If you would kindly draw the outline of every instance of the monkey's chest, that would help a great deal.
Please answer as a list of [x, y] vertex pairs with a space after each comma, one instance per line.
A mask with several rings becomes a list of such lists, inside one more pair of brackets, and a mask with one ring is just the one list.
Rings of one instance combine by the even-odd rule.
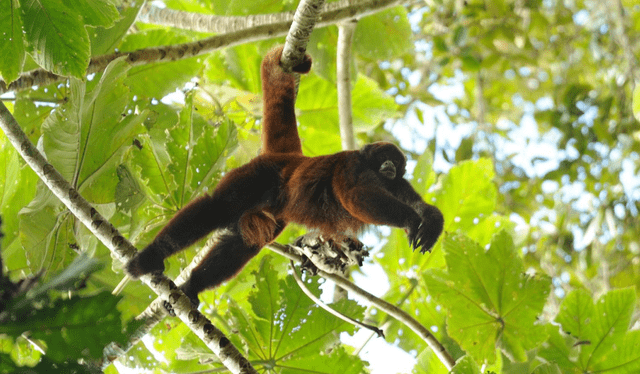
[[295, 188], [289, 190], [285, 207], [284, 214], [288, 221], [297, 223], [305, 226], [310, 229], [315, 229], [329, 236], [344, 235], [353, 236], [362, 228], [363, 223], [349, 214], [336, 197], [332, 187], [331, 181], [328, 177], [327, 179], [312, 179], [305, 181], [294, 181]]

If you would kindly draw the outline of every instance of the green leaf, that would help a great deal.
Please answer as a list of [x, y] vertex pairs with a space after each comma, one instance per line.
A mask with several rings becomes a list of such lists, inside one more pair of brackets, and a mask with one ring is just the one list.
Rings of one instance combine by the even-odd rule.
[[353, 114], [353, 124], [355, 131], [362, 132], [366, 132], [372, 130], [385, 120], [393, 117], [396, 113], [398, 107], [393, 98], [381, 90], [377, 82], [363, 75], [359, 75], [352, 92]]
[[569, 334], [562, 332], [557, 326], [551, 325], [547, 325], [546, 328], [549, 337], [545, 343], [544, 342], [539, 351], [539, 356], [557, 365], [563, 373], [578, 373], [578, 369], [576, 364], [578, 351], [577, 353], [576, 349], [578, 341]]
[[0, 333], [16, 336], [28, 331], [32, 339], [41, 339], [47, 343], [47, 348], [46, 356], [57, 362], [80, 359], [95, 359], [102, 358], [102, 350], [108, 344], [114, 341], [126, 343], [126, 336], [123, 332], [120, 316], [116, 306], [120, 298], [112, 295], [108, 292], [103, 292], [91, 297], [80, 298], [76, 296], [69, 299], [58, 299], [44, 307], [38, 308], [30, 308], [30, 313], [24, 314], [10, 324], [0, 324]]
[[[137, 97], [143, 97], [160, 99], [169, 93], [183, 87], [185, 83], [197, 75], [201, 68], [200, 57], [194, 57], [177, 61], [148, 64], [131, 68], [127, 77], [126, 84]], [[133, 51], [138, 49], [189, 42], [192, 40], [183, 34], [161, 29], [153, 29], [127, 35], [118, 48], [122, 51]]]
[[193, 106], [193, 94], [187, 94], [186, 104], [177, 116], [175, 110], [162, 104], [152, 106], [155, 112], [151, 112], [147, 121], [148, 132], [136, 138], [138, 145], [129, 148], [127, 155], [129, 169], [152, 204], [149, 216], [155, 218], [153, 222], [146, 225], [146, 229], [150, 230], [167, 221], [174, 213], [191, 200], [202, 193], [213, 191], [228, 158], [234, 151], [237, 145], [237, 132], [233, 123], [227, 119], [223, 119], [220, 123], [214, 124], [204, 121]]
[[84, 77], [89, 61], [90, 48], [88, 35], [80, 12], [72, 9], [59, 0], [23, 0], [21, 4], [22, 19], [24, 27], [24, 35], [27, 42], [28, 50], [36, 62], [45, 69], [64, 76], [74, 76], [80, 78]]
[[13, 0], [0, 0], [0, 9], [3, 9], [0, 13], [0, 29], [3, 35], [0, 38], [0, 50], [3, 56], [0, 59], [0, 75], [7, 85], [16, 79], [22, 70], [25, 59], [25, 53], [23, 41], [22, 24], [19, 11], [17, 7], [17, 1]]
[[91, 88], [87, 91], [87, 84], [75, 80], [71, 81], [71, 100], [50, 116], [43, 125], [43, 149], [52, 164], [89, 201], [97, 203], [109, 203], [114, 201], [114, 191], [117, 183], [116, 170], [121, 161], [123, 153], [131, 144], [131, 137], [144, 129], [141, 125], [147, 113], [126, 115], [125, 111], [130, 101], [130, 92], [123, 84], [129, 65], [121, 58], [109, 64], [98, 82], [91, 82]]
[[27, 267], [25, 254], [19, 239], [19, 223], [18, 212], [34, 198], [38, 176], [29, 168], [24, 166], [24, 162], [3, 133], [0, 131], [0, 215], [3, 219], [1, 230], [5, 235], [0, 240], [0, 245], [3, 263], [10, 269], [15, 269]]
[[634, 310], [636, 299], [634, 288], [627, 288], [609, 291], [594, 304], [589, 294], [583, 290], [575, 290], [568, 294], [561, 306], [556, 320], [565, 332], [559, 332], [555, 326], [548, 326], [549, 338], [540, 351], [540, 356], [551, 362], [555, 362], [563, 373], [604, 372], [608, 373], [625, 374], [637, 373], [640, 368], [640, 353], [637, 348], [640, 343], [640, 330], [628, 331]]
[[610, 351], [605, 354], [600, 362], [594, 365], [594, 370], [609, 373], [631, 374], [640, 372], [640, 352], [638, 348], [640, 345], [640, 330], [634, 330], [628, 332], [620, 342], [615, 344]]
[[447, 231], [458, 229], [465, 231], [474, 226], [476, 219], [489, 216], [494, 213], [497, 197], [497, 188], [492, 180], [495, 175], [491, 161], [485, 157], [475, 161], [464, 161], [453, 167], [443, 181], [443, 186], [435, 204], [442, 212], [445, 218]]
[[98, 27], [89, 29], [90, 42], [91, 46], [91, 55], [93, 56], [107, 54], [113, 52], [134, 22], [143, 3], [136, 3], [131, 6], [122, 10], [121, 18], [115, 22], [113, 26], [107, 27]]
[[274, 319], [281, 307], [278, 303], [281, 301], [280, 288], [278, 273], [274, 271], [270, 262], [271, 256], [264, 256], [260, 265], [260, 270], [254, 274], [256, 279], [256, 285], [258, 292], [251, 293], [248, 299], [253, 312], [257, 318], [255, 320], [255, 328], [258, 333], [253, 336], [257, 340], [253, 342], [263, 350], [268, 350], [272, 340], [277, 337], [272, 334], [274, 331], [273, 327]]
[[70, 216], [64, 213], [62, 204], [43, 183], [39, 183], [35, 197], [19, 212], [19, 221], [20, 243], [29, 267], [34, 274], [42, 270], [60, 270], [70, 262], [69, 243], [67, 239], [73, 235], [69, 228]]
[[102, 0], [98, 1], [80, 0], [66, 0], [65, 4], [75, 11], [82, 15], [84, 20], [87, 25], [96, 26], [109, 27], [113, 26], [115, 20], [120, 16], [116, 7], [116, 0]]
[[186, 105], [178, 116], [181, 126], [177, 126], [167, 131], [170, 140], [167, 144], [169, 159], [168, 170], [178, 183], [178, 190], [174, 191], [174, 198], [182, 205], [203, 192], [211, 191], [214, 180], [218, 179], [225, 165], [226, 156], [234, 150], [237, 145], [235, 126], [229, 120], [225, 120], [217, 124], [208, 123], [199, 115], [195, 111], [193, 104], [193, 92], [186, 97]]
[[547, 277], [535, 278], [525, 275], [522, 261], [518, 256], [510, 236], [503, 231], [494, 237], [489, 249], [485, 251], [477, 244], [462, 235], [447, 235], [443, 242], [447, 271], [432, 270], [425, 273], [425, 280], [430, 294], [443, 305], [456, 306], [448, 309], [447, 331], [466, 351], [479, 361], [493, 362], [495, 358], [495, 348], [499, 347], [511, 358], [518, 361], [526, 361], [526, 350], [533, 348], [546, 337], [543, 327], [536, 324], [536, 318], [541, 313], [550, 289], [550, 281]]
[[640, 84], [636, 84], [634, 89], [633, 92], [633, 101], [632, 105], [633, 109], [633, 113], [637, 121], [640, 121]]
[[[298, 373], [307, 371], [317, 373], [363, 373], [364, 365], [360, 359], [347, 353], [344, 348], [336, 344], [336, 334], [343, 331], [353, 332], [353, 326], [338, 319], [316, 306], [300, 289], [291, 276], [282, 281], [271, 265], [271, 256], [264, 256], [256, 275], [256, 282], [254, 290], [249, 297], [250, 310], [242, 309], [235, 304], [231, 306], [232, 326], [237, 332], [232, 339], [240, 339], [240, 343], [247, 346], [252, 358], [266, 362], [283, 373]], [[333, 308], [354, 318], [362, 318], [363, 308], [348, 299], [332, 305]], [[316, 279], [304, 282], [310, 291], [319, 296], [319, 285]], [[331, 353], [317, 354], [331, 348]]]
[[532, 374], [563, 374], [560, 370], [557, 365], [550, 363], [547, 363], [540, 365], [533, 370]]
[[584, 367], [590, 367], [596, 363], [603, 362], [607, 353], [614, 345], [620, 346], [624, 336], [628, 331], [636, 300], [635, 291], [631, 288], [613, 290], [604, 295], [596, 302], [591, 319], [590, 328], [582, 331], [585, 335], [577, 337], [590, 341], [590, 344], [583, 345], [580, 357], [580, 362], [584, 364]]
[[[428, 150], [419, 157], [413, 172], [413, 176], [411, 179], [411, 184], [422, 197], [425, 198], [429, 190], [436, 182], [436, 174], [433, 170], [433, 155]], [[424, 199], [428, 202], [431, 199]]]
[[572, 291], [568, 294], [562, 303], [560, 310], [555, 320], [562, 325], [564, 331], [580, 339], [588, 339], [593, 336], [593, 318], [595, 311], [591, 295], [585, 290], [580, 289]]
[[206, 65], [205, 75], [209, 81], [219, 83], [230, 83], [233, 87], [246, 91], [258, 93], [261, 86], [260, 67], [264, 52], [261, 54], [255, 44], [247, 44], [225, 49], [219, 53], [212, 54], [207, 58]]
[[115, 196], [115, 201], [119, 209], [120, 210], [130, 212], [128, 211], [135, 210], [144, 200], [144, 196], [137, 181], [128, 168], [124, 165], [119, 165], [117, 171], [118, 179], [119, 181], [116, 187]]
[[[339, 124], [337, 102], [337, 93], [335, 85], [314, 75], [302, 78], [296, 104], [300, 126], [299, 130], [305, 152], [310, 155], [319, 155], [337, 152], [341, 150], [338, 128]], [[379, 86], [372, 80], [360, 74], [352, 91], [354, 131], [363, 132], [370, 131], [379, 125], [385, 119], [393, 117], [397, 112], [397, 106], [392, 98], [381, 90]]]
[[[131, 145], [131, 137], [145, 128], [141, 125], [146, 113], [124, 115], [130, 100], [129, 90], [122, 84], [129, 66], [123, 59], [119, 59], [109, 64], [99, 80], [86, 83], [71, 79], [71, 93], [69, 101], [52, 112], [43, 125], [42, 149], [50, 163], [86, 198], [93, 203], [104, 204], [114, 202], [116, 186], [118, 182], [117, 171], [124, 153]], [[37, 196], [20, 214], [21, 241], [26, 252], [30, 267], [33, 271], [58, 269], [68, 264], [75, 255], [71, 249], [72, 245], [81, 246], [82, 251], [93, 251], [97, 242], [84, 240], [81, 230], [77, 230], [75, 219], [49, 191], [41, 185]], [[109, 209], [105, 205], [100, 211], [109, 218]]]
[[455, 365], [451, 371], [451, 374], [482, 374], [480, 368], [474, 360], [470, 356], [466, 355], [465, 356], [457, 360]]
[[412, 50], [413, 46], [413, 35], [407, 14], [407, 10], [403, 7], [395, 7], [388, 10], [360, 19], [358, 22], [354, 37], [354, 47], [358, 53], [375, 61], [393, 58]]
[[87, 278], [91, 274], [102, 268], [102, 263], [85, 255], [75, 257], [72, 263], [58, 274], [52, 277], [45, 283], [41, 284], [16, 298], [11, 301], [6, 308], [7, 312], [16, 316], [29, 314], [34, 304], [48, 300], [49, 292], [53, 290], [64, 291], [75, 291]]

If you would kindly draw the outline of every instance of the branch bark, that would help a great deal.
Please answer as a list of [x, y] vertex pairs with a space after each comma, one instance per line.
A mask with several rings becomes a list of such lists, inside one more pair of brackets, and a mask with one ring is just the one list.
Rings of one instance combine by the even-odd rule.
[[[286, 12], [271, 14], [264, 14], [241, 16], [221, 16], [181, 11], [167, 8], [159, 8], [147, 2], [142, 8], [137, 19], [142, 22], [201, 32], [222, 33], [228, 33], [259, 26], [280, 23], [291, 23], [294, 19], [294, 12]], [[317, 27], [323, 27], [355, 17], [363, 17], [378, 12], [377, 8], [393, 6], [412, 1], [348, 0], [342, 0], [321, 5], [319, 9], [322, 17]]]
[[338, 27], [337, 56], [337, 85], [338, 99], [339, 123], [342, 146], [342, 150], [351, 150], [355, 149], [355, 143], [353, 127], [351, 88], [351, 71], [350, 66], [352, 51], [353, 38], [357, 23], [356, 19], [352, 19], [345, 22], [340, 23]]

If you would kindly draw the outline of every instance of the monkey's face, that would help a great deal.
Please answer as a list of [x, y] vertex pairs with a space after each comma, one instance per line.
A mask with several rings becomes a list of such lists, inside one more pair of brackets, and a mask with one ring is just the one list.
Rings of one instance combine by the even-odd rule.
[[391, 143], [385, 142], [377, 142], [365, 146], [361, 151], [371, 168], [379, 173], [383, 178], [391, 181], [404, 176], [406, 164], [406, 159], [404, 155], [398, 147]]
[[382, 176], [390, 180], [394, 180], [396, 176], [397, 170], [396, 166], [392, 160], [385, 160], [380, 167], [379, 172]]

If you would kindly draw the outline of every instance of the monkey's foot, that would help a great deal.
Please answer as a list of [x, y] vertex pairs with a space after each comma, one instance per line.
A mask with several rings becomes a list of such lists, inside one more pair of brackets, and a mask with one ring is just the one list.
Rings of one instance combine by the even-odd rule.
[[341, 242], [333, 244], [341, 246], [342, 251], [348, 259], [347, 266], [351, 265], [356, 264], [361, 267], [363, 264], [364, 258], [369, 256], [369, 252], [365, 248], [363, 243], [356, 239], [352, 238], [346, 238]]
[[314, 234], [306, 234], [296, 239], [294, 248], [298, 249], [307, 259], [303, 264], [303, 268], [313, 274], [317, 274], [318, 269], [331, 273], [343, 273], [347, 267], [356, 264], [361, 267], [364, 259], [368, 254], [361, 242], [356, 239], [346, 238], [338, 241], [331, 239], [325, 239], [321, 236]]

